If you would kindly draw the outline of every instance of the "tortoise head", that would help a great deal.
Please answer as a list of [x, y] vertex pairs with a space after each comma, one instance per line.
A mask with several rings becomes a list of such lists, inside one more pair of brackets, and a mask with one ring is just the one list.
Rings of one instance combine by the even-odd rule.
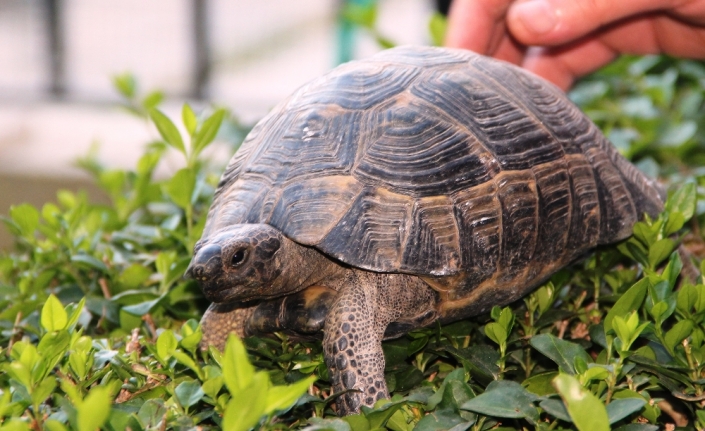
[[217, 303], [223, 303], [275, 297], [297, 290], [298, 286], [291, 286], [287, 274], [294, 270], [290, 262], [298, 259], [286, 259], [287, 252], [302, 247], [285, 237], [276, 229], [266, 224], [243, 224], [233, 226], [197, 243], [194, 249], [194, 256], [186, 272], [186, 276], [196, 280], [200, 285], [205, 296], [210, 300]]

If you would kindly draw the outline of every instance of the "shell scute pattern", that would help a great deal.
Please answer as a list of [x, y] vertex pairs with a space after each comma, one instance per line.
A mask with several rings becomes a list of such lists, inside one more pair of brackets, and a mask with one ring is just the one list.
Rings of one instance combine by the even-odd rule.
[[318, 78], [295, 93], [292, 97], [292, 101], [300, 106], [315, 104], [325, 105], [329, 104], [338, 106], [344, 109], [355, 110], [366, 110], [402, 92], [418, 75], [421, 71], [416, 67], [401, 67], [395, 68], [383, 63], [369, 62], [362, 64], [358, 62], [354, 64], [343, 65], [322, 78]]
[[536, 164], [558, 159], [564, 154], [559, 143], [542, 127], [540, 122], [528, 115], [524, 107], [517, 103], [517, 99], [510, 93], [504, 94], [496, 89], [500, 85], [490, 78], [483, 77], [476, 69], [464, 67], [440, 73], [428, 80], [419, 80], [412, 90], [418, 97], [428, 101], [448, 116], [452, 118], [455, 124], [461, 125], [475, 138], [474, 143], [485, 148], [500, 167], [507, 170], [526, 169]]
[[[492, 284], [497, 290], [519, 281], [538, 280], [597, 244], [626, 238], [633, 222], [645, 211], [653, 215], [661, 206], [651, 184], [610, 146], [591, 122], [555, 88], [515, 68], [462, 51], [401, 48], [340, 68], [302, 88], [258, 126], [228, 168], [215, 201], [204, 236], [217, 224], [269, 223], [295, 241], [309, 245], [352, 266], [382, 272], [401, 272], [425, 276], [458, 276], [459, 284], [449, 287], [450, 297], [458, 299]], [[637, 190], [643, 196], [633, 201], [630, 195]]]
[[469, 286], [476, 286], [487, 280], [497, 271], [502, 242], [502, 211], [497, 192], [498, 188], [494, 180], [454, 194], [452, 198], [454, 211], [460, 233], [461, 255], [461, 261], [465, 270]]
[[391, 272], [397, 270], [400, 266], [403, 250], [409, 230], [413, 198], [379, 188], [367, 186], [363, 189], [352, 204], [348, 212], [341, 218], [339, 222], [316, 246], [344, 262], [349, 258], [351, 249], [356, 250], [357, 258], [355, 265], [361, 268]]
[[291, 158], [296, 162], [289, 170], [287, 178], [289, 184], [291, 179], [299, 180], [319, 177], [323, 175], [332, 176], [349, 174], [356, 159], [357, 142], [359, 141], [357, 124], [361, 122], [361, 112], [344, 110], [334, 105], [313, 105], [291, 114], [288, 126], [278, 146], [286, 147], [290, 152], [296, 154]]
[[380, 107], [381, 113], [375, 117], [372, 129], [377, 132], [367, 140], [364, 154], [353, 174], [364, 182], [381, 183], [384, 187], [412, 196], [434, 196], [451, 193], [457, 190], [475, 185], [490, 179], [483, 161], [489, 158], [489, 154], [478, 153], [479, 148], [471, 144], [473, 137], [460, 129], [456, 125], [428, 114], [429, 109], [423, 104], [396, 100], [396, 103]]
[[572, 218], [573, 197], [570, 191], [571, 187], [567, 164], [565, 160], [558, 160], [552, 163], [547, 163], [533, 167], [532, 170], [536, 181], [539, 203], [540, 201], [538, 219], [542, 221], [539, 225], [538, 242], [534, 255], [536, 260], [542, 262], [549, 262], [560, 258], [566, 249]]
[[376, 61], [388, 66], [391, 64], [417, 66], [426, 68], [433, 67], [447, 67], [448, 65], [457, 64], [463, 65], [468, 62], [467, 52], [456, 50], [448, 50], [420, 49], [417, 47], [400, 47], [385, 52], [383, 56], [375, 56], [369, 59], [371, 61]]
[[[321, 241], [339, 221], [342, 214], [346, 212], [353, 201], [359, 194], [363, 186], [351, 176], [344, 176], [340, 175], [314, 178], [291, 184], [284, 188], [281, 199], [273, 211], [270, 221], [273, 225], [281, 226], [284, 231], [288, 232], [301, 243], [307, 245], [314, 245]], [[311, 224], [315, 225], [318, 229], [310, 229]]]
[[418, 271], [419, 263], [425, 265], [422, 270], [423, 274], [439, 275], [459, 272], [461, 268], [460, 247], [460, 237], [453, 211], [451, 199], [445, 195], [416, 199], [413, 207], [411, 227], [404, 249], [401, 266], [401, 270]]

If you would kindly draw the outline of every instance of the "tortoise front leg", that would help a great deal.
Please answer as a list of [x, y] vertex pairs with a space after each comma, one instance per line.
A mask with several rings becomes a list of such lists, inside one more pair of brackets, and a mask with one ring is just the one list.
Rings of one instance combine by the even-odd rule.
[[255, 308], [254, 312], [248, 320], [245, 331], [249, 335], [265, 335], [277, 332], [283, 332], [295, 338], [315, 337], [320, 339], [324, 325], [325, 319], [337, 295], [335, 290], [322, 286], [315, 285], [295, 293], [263, 302]]
[[212, 303], [204, 314], [200, 322], [203, 334], [200, 344], [200, 349], [207, 350], [209, 346], [213, 346], [223, 351], [229, 334], [233, 332], [243, 339], [246, 334], [246, 324], [254, 312], [256, 307], [252, 306], [248, 307], [244, 307], [240, 304], [236, 303], [232, 304], [220, 304]]
[[381, 344], [386, 327], [393, 321], [412, 319], [435, 309], [435, 292], [428, 286], [414, 277], [400, 274], [381, 274], [358, 271], [354, 271], [347, 277], [343, 286], [326, 319], [325, 325], [324, 348], [326, 363], [331, 373], [334, 393], [349, 390], [336, 400], [339, 415], [345, 415], [359, 411], [361, 405], [372, 406], [379, 399], [390, 398], [384, 376], [385, 363]]
[[311, 286], [302, 291], [278, 298], [260, 302], [253, 305], [244, 305], [240, 303], [222, 304], [211, 304], [201, 320], [203, 335], [200, 348], [205, 349], [212, 345], [223, 351], [229, 333], [233, 332], [241, 338], [252, 335], [263, 336], [271, 335], [275, 332], [283, 332], [297, 339], [320, 338], [326, 316], [337, 294], [335, 290], [322, 286]]

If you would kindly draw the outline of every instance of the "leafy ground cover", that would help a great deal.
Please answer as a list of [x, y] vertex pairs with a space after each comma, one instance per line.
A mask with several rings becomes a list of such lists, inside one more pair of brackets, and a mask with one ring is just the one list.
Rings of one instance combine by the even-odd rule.
[[[242, 127], [222, 108], [196, 113], [186, 104], [179, 120], [169, 119], [159, 111], [160, 93], [139, 94], [130, 75], [115, 78], [129, 111], [155, 124], [155, 138], [133, 170], [109, 170], [90, 157], [81, 162], [110, 198], [110, 205], [95, 205], [82, 193], [58, 192], [57, 199], [38, 208], [26, 204], [14, 206], [3, 220], [16, 239], [16, 247], [0, 255], [0, 430], [51, 430], [246, 429], [373, 430], [610, 430], [705, 429], [705, 286], [698, 263], [703, 254], [704, 203], [705, 166], [705, 65], [659, 57], [625, 58], [581, 82], [570, 95], [629, 158], [670, 186], [671, 196], [661, 217], [636, 224], [632, 238], [618, 245], [601, 248], [560, 273], [521, 301], [466, 321], [424, 329], [384, 344], [391, 399], [346, 418], [337, 418], [319, 340], [295, 344], [280, 333], [271, 338], [230, 339], [225, 352], [198, 350], [201, 333], [197, 321], [207, 305], [195, 284], [182, 278], [194, 243], [199, 237], [221, 167], [200, 157], [218, 132], [236, 148]], [[167, 150], [183, 154], [183, 166], [168, 180], [155, 180], [154, 171]], [[688, 252], [680, 256], [676, 249], [681, 243]], [[183, 135], [173, 122], [182, 123]]]

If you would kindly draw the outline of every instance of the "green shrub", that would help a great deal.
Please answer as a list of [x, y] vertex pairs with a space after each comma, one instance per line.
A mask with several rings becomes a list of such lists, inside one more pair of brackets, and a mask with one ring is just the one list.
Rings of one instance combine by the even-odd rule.
[[[160, 93], [138, 97], [133, 79], [125, 75], [115, 80], [131, 112], [152, 120], [160, 136], [147, 147], [135, 170], [107, 170], [91, 158], [81, 162], [110, 197], [110, 205], [91, 204], [82, 193], [58, 192], [57, 201], [38, 208], [24, 204], [13, 207], [4, 221], [17, 240], [15, 248], [0, 257], [0, 392], [0, 429], [94, 430], [223, 428], [231, 430], [303, 428], [314, 430], [452, 430], [558, 429], [643, 431], [661, 429], [668, 423], [688, 423], [691, 428], [705, 429], [705, 285], [701, 276], [687, 282], [680, 272], [693, 271], [693, 262], [682, 260], [675, 248], [684, 241], [694, 251], [702, 250], [703, 206], [695, 204], [705, 182], [703, 139], [705, 68], [702, 64], [659, 57], [625, 58], [580, 83], [571, 95], [628, 156], [675, 187], [662, 215], [636, 224], [633, 237], [616, 246], [601, 248], [561, 273], [519, 302], [474, 319], [425, 329], [384, 343], [388, 385], [394, 397], [351, 417], [336, 418], [320, 342], [292, 343], [282, 333], [270, 338], [230, 339], [225, 352], [197, 350], [201, 334], [197, 320], [207, 305], [194, 282], [182, 279], [220, 173], [199, 157], [224, 122], [238, 129], [226, 111], [218, 109], [197, 115], [186, 104], [181, 115], [185, 137], [158, 108]], [[155, 180], [153, 171], [169, 147], [183, 154], [184, 165], [168, 180]]]

